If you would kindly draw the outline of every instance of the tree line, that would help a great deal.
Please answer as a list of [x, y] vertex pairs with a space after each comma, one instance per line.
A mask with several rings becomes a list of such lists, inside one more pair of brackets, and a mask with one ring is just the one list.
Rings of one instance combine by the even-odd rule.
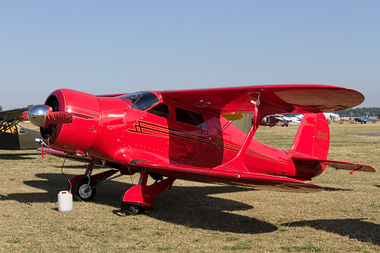
[[341, 116], [362, 116], [366, 115], [374, 117], [376, 117], [380, 116], [380, 108], [378, 107], [362, 107], [360, 108], [353, 108], [341, 111], [335, 112], [337, 114]]

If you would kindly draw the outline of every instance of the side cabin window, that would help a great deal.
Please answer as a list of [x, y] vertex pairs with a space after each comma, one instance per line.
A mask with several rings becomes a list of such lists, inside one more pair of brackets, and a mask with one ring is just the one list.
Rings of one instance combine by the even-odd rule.
[[147, 111], [147, 112], [158, 116], [163, 117], [167, 119], [169, 119], [169, 109], [167, 105], [162, 103], [160, 103], [155, 106]]
[[202, 128], [207, 129], [207, 126], [205, 121], [203, 115], [198, 113], [187, 110], [180, 108], [176, 107], [175, 109], [176, 121], [187, 124]]
[[148, 92], [138, 92], [125, 95], [123, 95], [118, 97], [120, 98], [126, 102], [131, 108], [139, 110], [145, 110], [151, 107], [159, 101], [158, 97], [152, 93]]

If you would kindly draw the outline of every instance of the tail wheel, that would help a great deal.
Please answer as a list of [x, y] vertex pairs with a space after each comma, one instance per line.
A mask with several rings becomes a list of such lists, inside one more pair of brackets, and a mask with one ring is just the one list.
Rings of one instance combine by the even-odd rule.
[[88, 185], [88, 180], [87, 178], [83, 178], [74, 183], [72, 190], [72, 194], [73, 194], [83, 201], [91, 201], [94, 197], [96, 193], [96, 188], [91, 188], [92, 184]]
[[126, 213], [127, 214], [136, 215], [146, 213], [148, 210], [145, 208], [135, 205], [128, 203], [123, 201], [125, 193], [124, 193], [121, 198], [120, 209], [121, 207], [122, 212]]
[[123, 202], [121, 205], [121, 210], [126, 213], [129, 214], [135, 215], [142, 214], [144, 213], [146, 209], [138, 206]]

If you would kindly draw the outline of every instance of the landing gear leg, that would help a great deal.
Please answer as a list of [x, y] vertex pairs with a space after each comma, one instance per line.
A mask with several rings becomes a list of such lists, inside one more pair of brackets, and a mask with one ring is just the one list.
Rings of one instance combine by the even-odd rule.
[[149, 174], [147, 171], [142, 171], [140, 177], [139, 184], [132, 187], [126, 191], [123, 195], [121, 199], [121, 207], [122, 211], [131, 214], [140, 214], [147, 210], [152, 210], [153, 208], [156, 197], [172, 185], [175, 179], [173, 178], [167, 178], [163, 180], [156, 182], [151, 185], [147, 185]]
[[70, 183], [68, 187], [72, 190], [72, 194], [77, 197], [81, 200], [86, 201], [91, 201], [94, 197], [96, 193], [96, 187], [100, 184], [104, 183], [122, 175], [117, 175], [111, 178], [110, 177], [120, 170], [108, 170], [98, 174], [92, 175], [93, 167], [94, 169], [94, 162], [88, 164], [86, 171], [84, 175], [79, 175], [71, 179]]
[[94, 164], [95, 163], [89, 163], [86, 170], [85, 174], [75, 177], [71, 180], [72, 188], [72, 194], [80, 199], [84, 201], [89, 201], [93, 199], [95, 195], [96, 191], [96, 188], [92, 188], [93, 184], [94, 185], [91, 181], [91, 175], [93, 170]]

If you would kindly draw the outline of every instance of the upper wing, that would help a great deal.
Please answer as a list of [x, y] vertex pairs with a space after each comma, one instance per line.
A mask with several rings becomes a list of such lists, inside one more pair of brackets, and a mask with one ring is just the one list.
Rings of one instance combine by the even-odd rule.
[[338, 111], [353, 107], [363, 102], [365, 97], [360, 93], [354, 90], [340, 87], [323, 85], [265, 85], [261, 86], [236, 87], [192, 90], [165, 91], [161, 93], [164, 99], [179, 101], [182, 103], [218, 113], [234, 113], [238, 112], [253, 113], [254, 109], [254, 105], [250, 101], [255, 101], [260, 93], [260, 100], [262, 105], [265, 105], [266, 115], [278, 113], [305, 113], [310, 112], [314, 113]]
[[140, 169], [145, 169], [153, 173], [157, 173], [166, 176], [180, 179], [213, 183], [218, 183], [250, 187], [256, 189], [264, 189], [291, 192], [313, 192], [322, 190], [324, 189], [320, 186], [303, 181], [285, 177], [254, 173], [247, 173], [243, 172], [212, 169], [180, 165], [152, 163], [152, 162], [142, 160], [138, 160], [133, 166]]

